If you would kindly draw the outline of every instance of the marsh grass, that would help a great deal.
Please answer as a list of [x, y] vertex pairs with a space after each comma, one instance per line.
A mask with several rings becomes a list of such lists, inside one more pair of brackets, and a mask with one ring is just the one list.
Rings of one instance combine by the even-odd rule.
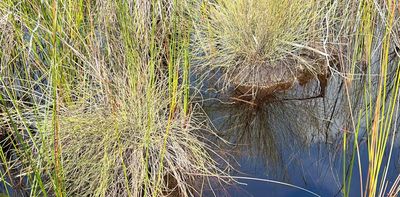
[[[203, 1], [198, 7], [199, 11], [196, 16], [194, 24], [195, 31], [193, 44], [195, 60], [200, 64], [194, 68], [199, 70], [200, 75], [213, 70], [220, 70], [224, 73], [221, 79], [227, 85], [243, 85], [255, 79], [254, 86], [266, 86], [270, 84], [259, 84], [257, 76], [242, 77], [241, 73], [257, 72], [263, 68], [271, 68], [270, 72], [281, 69], [288, 70], [291, 75], [286, 78], [298, 77], [298, 72], [305, 72], [315, 74], [324, 73], [326, 68], [324, 62], [326, 54], [323, 48], [323, 26], [321, 22], [323, 15], [323, 4], [316, 1], [302, 0], [290, 1], [258, 0], [260, 1], [246, 0], [232, 1], [221, 0], [217, 1]], [[277, 72], [275, 78], [279, 78], [281, 74]], [[272, 78], [270, 83], [276, 82]]]
[[[8, 158], [2, 157], [4, 171], [2, 181], [21, 178], [25, 184], [21, 189], [27, 196], [169, 196], [173, 195], [186, 196], [200, 195], [205, 186], [197, 185], [198, 179], [207, 184], [209, 180], [225, 174], [213, 159], [218, 157], [200, 134], [210, 132], [203, 120], [196, 118], [198, 109], [189, 103], [189, 44], [190, 22], [183, 18], [187, 5], [183, 2], [170, 0], [110, 1], [70, 1], [66, 0], [36, 1], [10, 1], [0, 1], [1, 21], [0, 40], [3, 44], [0, 51], [1, 66], [0, 77], [1, 125], [4, 130], [2, 144], [9, 146], [9, 150], [0, 150], [1, 155], [12, 154]], [[5, 183], [15, 189], [17, 184]]]
[[[397, 129], [398, 81], [399, 77], [398, 32], [399, 1], [377, 1], [373, 0], [351, 1], [332, 1], [324, 3], [316, 3], [316, 1], [305, 1], [300, 4], [296, 1], [291, 1], [292, 5], [286, 5], [284, 10], [278, 6], [285, 5], [286, 1], [247, 1], [222, 1], [205, 1], [198, 6], [199, 12], [195, 21], [194, 51], [197, 69], [203, 74], [209, 75], [209, 70], [220, 70], [222, 74], [220, 78], [225, 84], [242, 85], [250, 80], [236, 79], [238, 73], [258, 72], [257, 67], [285, 65], [294, 67], [301, 62], [311, 71], [318, 70], [306, 61], [298, 61], [306, 53], [314, 52], [313, 60], [325, 59], [325, 64], [335, 79], [339, 78], [337, 85], [330, 85], [338, 91], [328, 95], [324, 104], [333, 101], [335, 110], [328, 110], [331, 114], [327, 119], [327, 132], [331, 132], [332, 124], [340, 123], [339, 128], [343, 138], [343, 184], [342, 191], [344, 196], [349, 196], [351, 191], [358, 189], [361, 196], [384, 196], [390, 190], [392, 195], [396, 191], [397, 181], [391, 188], [387, 177]], [[360, 143], [365, 137], [368, 150], [368, 166], [361, 165]], [[353, 188], [351, 184], [356, 175], [361, 183], [361, 188]], [[353, 165], [358, 165], [359, 172], [353, 172]], [[330, 65], [332, 56], [338, 65]], [[286, 19], [291, 17], [293, 23], [285, 23]], [[269, 73], [260, 76], [266, 78], [273, 74]], [[385, 154], [390, 154], [388, 161], [384, 159]], [[286, 64], [294, 59], [299, 62]], [[307, 9], [307, 14], [301, 14]], [[280, 61], [284, 64], [275, 64]], [[367, 174], [363, 173], [366, 168]]]
[[[0, 159], [2, 166], [0, 179], [8, 195], [41, 196], [201, 196], [206, 185], [230, 181], [231, 177], [219, 167], [230, 167], [222, 157], [218, 156], [215, 144], [207, 139], [208, 134], [215, 136], [200, 108], [191, 102], [189, 92], [191, 86], [190, 71], [205, 76], [215, 72], [224, 87], [246, 83], [247, 79], [237, 79], [237, 73], [256, 71], [264, 66], [270, 69], [284, 68], [289, 72], [300, 70], [317, 76], [328, 71], [341, 80], [336, 101], [340, 100], [336, 113], [344, 117], [343, 150], [343, 163], [343, 195], [348, 197], [352, 189], [353, 166], [358, 164], [361, 196], [383, 196], [389, 191], [391, 196], [398, 194], [398, 180], [390, 187], [387, 177], [390, 160], [384, 161], [384, 154], [392, 154], [398, 115], [398, 95], [400, 80], [398, 54], [399, 43], [398, 2], [373, 0], [320, 2], [313, 0], [242, 0], [190, 1], [168, 0], [104, 0], [90, 1], [53, 0], [33, 1], [2, 0], [0, 4]], [[295, 120], [294, 113], [277, 110], [270, 113], [245, 107], [241, 115], [232, 117], [232, 121], [243, 121], [245, 125], [239, 125], [231, 139], [249, 143], [255, 137], [260, 137], [260, 150], [250, 150], [280, 160], [275, 147], [265, 147], [261, 143], [274, 143], [275, 134], [260, 132], [271, 128], [262, 121], [280, 116]], [[359, 143], [364, 134], [367, 140], [369, 166], [361, 166]], [[302, 119], [290, 123], [291, 130], [300, 130]], [[319, 80], [320, 91], [326, 86]], [[368, 172], [366, 178], [362, 172], [366, 167]], [[333, 57], [339, 65], [331, 65]], [[305, 137], [297, 133], [299, 140]]]
[[[353, 166], [358, 165], [359, 170], [358, 174], [361, 185], [360, 192], [362, 196], [385, 196], [389, 186], [387, 178], [388, 169], [391, 164], [391, 154], [394, 147], [395, 132], [398, 126], [397, 122], [398, 116], [397, 111], [399, 86], [398, 55], [395, 51], [398, 34], [395, 30], [398, 18], [397, 1], [388, 1], [380, 2], [368, 0], [350, 3], [342, 2], [335, 5], [341, 7], [346, 19], [339, 23], [342, 27], [348, 27], [344, 30], [348, 33], [339, 32], [338, 36], [351, 38], [346, 50], [349, 57], [345, 70], [346, 74], [344, 79], [345, 90], [349, 108], [350, 120], [349, 125], [352, 130], [348, 133], [344, 132], [343, 154], [350, 152], [352, 154], [348, 169], [345, 158], [343, 165], [343, 196], [349, 196], [351, 188], [350, 184], [353, 174]], [[360, 161], [360, 138], [366, 135], [368, 151], [368, 166], [363, 166]], [[388, 160], [383, 159], [385, 154], [389, 154]], [[366, 176], [362, 173], [365, 168], [368, 170]], [[351, 147], [346, 146], [350, 140]], [[365, 134], [362, 128], [366, 128]], [[352, 34], [349, 32], [357, 32]]]

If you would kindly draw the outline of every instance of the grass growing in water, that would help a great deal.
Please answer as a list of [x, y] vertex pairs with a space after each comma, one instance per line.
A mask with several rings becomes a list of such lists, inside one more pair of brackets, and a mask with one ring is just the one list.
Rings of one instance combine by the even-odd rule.
[[[264, 66], [274, 68], [285, 66], [292, 70], [299, 65], [309, 72], [319, 74], [319, 61], [329, 58], [328, 42], [338, 43], [343, 69], [337, 72], [345, 77], [344, 82], [350, 108], [354, 135], [344, 134], [346, 139], [351, 139], [353, 144], [351, 166], [357, 164], [358, 139], [362, 122], [366, 124], [369, 156], [368, 177], [361, 191], [368, 196], [384, 195], [387, 186], [386, 181], [387, 166], [383, 166], [383, 154], [393, 148], [390, 137], [397, 116], [396, 111], [399, 77], [398, 64], [391, 64], [391, 51], [396, 47], [397, 37], [398, 1], [377, 2], [372, 0], [350, 1], [332, 1], [325, 3], [303, 0], [294, 1], [256, 0], [225, 0], [192, 2], [173, 0], [120, 0], [76, 1], [64, 0], [24, 1], [5, 0], [0, 2], [0, 101], [2, 146], [0, 150], [0, 158], [3, 164], [1, 175], [3, 184], [18, 187], [29, 196], [66, 196], [73, 195], [122, 196], [201, 195], [202, 184], [197, 188], [192, 185], [200, 175], [202, 180], [224, 174], [212, 158], [213, 150], [198, 131], [208, 131], [189, 103], [189, 75], [191, 54], [203, 72], [216, 68], [225, 71], [224, 79], [228, 81], [237, 72], [243, 72]], [[344, 167], [343, 195], [348, 196], [350, 192], [352, 172]], [[356, 81], [363, 84], [363, 96], [360, 103], [355, 95]], [[188, 14], [193, 14], [190, 21], [185, 19]], [[344, 142], [345, 156], [349, 149]], [[347, 41], [348, 46], [344, 50], [342, 44]], [[357, 79], [361, 74], [364, 81]], [[393, 193], [399, 191], [394, 186]]]
[[[269, 0], [220, 0], [216, 1], [203, 1], [199, 7], [200, 8], [195, 20], [194, 56], [198, 58], [199, 63], [198, 68], [202, 73], [215, 69], [221, 69], [224, 73], [223, 79], [226, 84], [233, 83], [237, 85], [245, 84], [249, 80], [242, 76], [240, 72], [250, 72], [264, 68], [271, 68], [272, 72], [280, 69], [289, 70], [295, 77], [297, 70], [316, 74], [322, 72], [323, 65], [317, 63], [325, 58], [326, 53], [322, 52], [323, 28], [320, 23], [323, 16], [322, 7], [317, 1], [303, 0], [292, 1], [288, 0], [281, 1]], [[276, 78], [281, 77], [282, 73], [277, 72]], [[257, 78], [255, 75], [250, 78]]]
[[14, 171], [10, 179], [21, 176], [22, 190], [30, 196], [72, 196], [159, 196], [178, 195], [187, 196], [200, 195], [204, 186], [195, 184], [202, 180], [204, 185], [209, 178], [224, 174], [213, 159], [212, 151], [199, 134], [209, 129], [196, 117], [195, 108], [190, 110], [188, 92], [189, 63], [188, 49], [190, 26], [182, 17], [186, 8], [184, 3], [172, 0], [110, 1], [106, 0], [77, 2], [65, 0], [37, 1], [9, 1], [0, 2], [2, 22], [0, 38], [4, 44], [0, 52], [1, 57], [0, 92], [2, 125], [9, 133], [6, 138], [11, 139], [12, 155], [5, 164], [4, 176]]
[[[400, 80], [399, 69], [398, 54], [393, 56], [396, 52], [391, 52], [398, 46], [396, 45], [398, 34], [394, 29], [399, 25], [395, 22], [398, 17], [398, 12], [397, 7], [399, 6], [397, 1], [390, 1], [378, 2], [370, 0], [364, 0], [351, 3], [341, 2], [336, 6], [343, 8], [340, 12], [344, 12], [345, 19], [338, 23], [349, 29], [346, 35], [339, 33], [340, 36], [344, 36], [351, 39], [347, 52], [353, 57], [349, 58], [346, 76], [344, 79], [345, 89], [349, 106], [349, 110], [351, 117], [351, 133], [344, 133], [344, 156], [346, 156], [348, 150], [351, 154], [351, 159], [348, 167], [345, 159], [343, 159], [343, 192], [344, 196], [350, 196], [351, 184], [353, 176], [353, 166], [358, 165], [359, 170], [358, 174], [361, 185], [360, 191], [362, 196], [385, 196], [388, 191], [390, 186], [387, 177], [396, 135], [398, 112], [398, 106], [399, 78]], [[359, 139], [364, 134], [363, 127], [367, 128], [365, 134], [367, 139], [368, 159], [368, 167], [361, 164]], [[397, 187], [395, 183], [390, 190], [391, 195], [396, 195], [392, 189]], [[359, 99], [354, 95], [358, 94], [360, 89], [362, 97]], [[347, 146], [347, 141], [351, 142], [351, 151]], [[387, 162], [384, 159], [384, 154], [389, 154]], [[362, 171], [365, 168], [367, 169], [366, 178]], [[356, 31], [355, 35], [349, 33]]]

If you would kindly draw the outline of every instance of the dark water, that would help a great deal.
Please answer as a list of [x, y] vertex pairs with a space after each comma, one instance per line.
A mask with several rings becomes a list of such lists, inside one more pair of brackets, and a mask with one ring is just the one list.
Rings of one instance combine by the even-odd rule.
[[[342, 196], [341, 190], [343, 181], [343, 143], [340, 137], [330, 142], [303, 139], [296, 135], [296, 130], [287, 130], [287, 128], [270, 128], [266, 122], [271, 121], [271, 117], [265, 116], [248, 120], [252, 124], [259, 125], [244, 129], [236, 126], [245, 122], [236, 116], [233, 121], [228, 120], [228, 123], [221, 119], [230, 119], [229, 114], [228, 118], [223, 116], [223, 110], [213, 111], [213, 107], [208, 111], [215, 126], [222, 126], [218, 129], [234, 133], [234, 137], [224, 135], [233, 145], [228, 147], [236, 159], [237, 163], [235, 176], [244, 178], [238, 178], [239, 184], [229, 187], [227, 196], [316, 196], [299, 189], [277, 183], [259, 180], [247, 180], [252, 178], [265, 179], [287, 183], [295, 185], [311, 191], [320, 196]], [[388, 173], [389, 187], [390, 187], [399, 174], [398, 166], [399, 146], [397, 143], [393, 149], [393, 154]], [[351, 187], [350, 196], [361, 196], [360, 185], [359, 170], [357, 160], [355, 160]], [[366, 147], [366, 141], [361, 141], [360, 148], [363, 182], [365, 183], [367, 175], [368, 160], [368, 155]], [[345, 160], [347, 169], [350, 162], [350, 152]], [[285, 124], [276, 120], [273, 124]], [[273, 140], [266, 140], [261, 138], [270, 138]], [[225, 127], [234, 127], [229, 129]], [[248, 135], [250, 137], [242, 137]], [[271, 132], [278, 132], [278, 134]], [[234, 145], [242, 144], [238, 146]]]
[[[280, 99], [289, 95], [296, 98], [307, 96], [285, 92], [266, 102], [250, 104], [231, 98], [236, 96], [230, 89], [224, 93], [214, 91], [219, 88], [204, 88], [201, 99], [203, 106], [218, 134], [232, 144], [225, 149], [231, 152], [238, 164], [234, 176], [243, 178], [236, 178], [241, 183], [227, 187], [225, 196], [309, 196], [316, 196], [297, 188], [271, 182], [276, 181], [295, 185], [315, 193], [320, 196], [343, 196], [341, 191], [343, 180], [343, 161], [346, 160], [346, 170], [349, 167], [351, 152], [346, 152], [346, 158], [343, 158], [343, 132], [348, 124], [348, 118], [344, 112], [342, 113], [340, 108], [334, 108], [342, 103], [339, 83], [332, 83], [327, 97], [318, 99], [305, 100], [289, 99]], [[389, 189], [399, 174], [399, 144], [396, 139], [387, 175], [388, 187]], [[363, 183], [364, 187], [367, 178], [368, 154], [364, 134], [359, 135]], [[350, 192], [350, 196], [361, 196], [359, 169], [356, 156], [354, 166]], [[272, 181], [250, 180], [252, 178], [263, 179]], [[386, 161], [388, 156], [386, 153], [384, 161]], [[204, 87], [211, 87], [207, 83]], [[307, 94], [316, 94], [312, 92]]]
[[[294, 164], [285, 164], [285, 166], [280, 166], [288, 169], [287, 172], [289, 176], [288, 179], [276, 179], [276, 177], [268, 176], [265, 166], [257, 165], [258, 161], [257, 158], [243, 159], [240, 162], [241, 166], [239, 170], [248, 176], [257, 178], [278, 180], [296, 185], [313, 192], [321, 196], [343, 196], [340, 192], [342, 181], [342, 169], [339, 163], [341, 160], [331, 162], [329, 158], [325, 158], [318, 154], [321, 148], [311, 147], [309, 152], [296, 155], [296, 159], [300, 160], [300, 163]], [[231, 196], [315, 196], [311, 194], [298, 189], [271, 183], [266, 183], [259, 181], [255, 181], [241, 180], [241, 182], [247, 184], [231, 191]], [[360, 196], [360, 184], [357, 164], [354, 169], [354, 170], [350, 196]], [[389, 185], [395, 180], [399, 173], [399, 172], [393, 162], [388, 173], [388, 180], [392, 180]], [[366, 149], [361, 156], [363, 159], [362, 164], [364, 168], [368, 165]], [[363, 168], [363, 179], [365, 180], [367, 171]], [[398, 155], [398, 145], [395, 149], [396, 155]], [[323, 154], [329, 154], [327, 150], [323, 150]]]
[[[231, 88], [222, 89], [218, 81], [213, 81], [211, 77], [201, 81], [199, 87], [201, 97], [198, 99], [211, 121], [218, 135], [230, 143], [225, 149], [232, 154], [237, 162], [235, 175], [240, 183], [226, 188], [227, 192], [222, 195], [227, 196], [316, 196], [303, 190], [274, 182], [275, 181], [291, 184], [310, 191], [320, 196], [343, 196], [342, 189], [344, 168], [342, 162], [346, 162], [345, 170], [347, 174], [352, 153], [353, 135], [349, 135], [349, 148], [344, 157], [343, 146], [343, 132], [351, 128], [349, 112], [342, 82], [340, 77], [331, 77], [324, 98], [306, 99], [318, 94], [321, 90], [317, 81], [313, 81], [303, 87], [298, 86], [286, 92], [278, 93], [265, 101], [249, 103], [239, 101], [240, 95]], [[359, 168], [356, 155], [355, 159], [351, 184], [350, 196], [361, 196], [361, 186], [365, 187], [367, 176], [368, 160], [367, 143], [365, 135], [366, 128], [361, 127], [359, 138], [362, 175], [362, 181], [360, 182]], [[387, 175], [389, 189], [399, 174], [399, 140], [396, 139]], [[357, 111], [359, 106], [360, 92], [352, 92], [353, 111]], [[387, 164], [389, 148], [386, 153], [382, 167]], [[354, 90], [362, 90], [362, 84], [355, 84]], [[389, 147], [391, 138], [389, 135]], [[216, 78], [220, 77], [217, 72]]]

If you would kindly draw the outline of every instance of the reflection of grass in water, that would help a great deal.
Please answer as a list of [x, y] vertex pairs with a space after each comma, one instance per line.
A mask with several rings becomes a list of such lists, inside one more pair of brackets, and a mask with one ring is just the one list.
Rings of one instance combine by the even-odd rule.
[[238, 110], [234, 109], [238, 113], [229, 118], [224, 124], [235, 125], [235, 127], [230, 129], [226, 131], [224, 137], [235, 143], [239, 149], [244, 155], [249, 154], [250, 157], [255, 158], [259, 158], [263, 161], [264, 165], [272, 168], [273, 169], [283, 163], [280, 152], [277, 146], [279, 142], [276, 135], [272, 132], [267, 120], [267, 114], [266, 110], [262, 109], [255, 109], [250, 106], [241, 106]]
[[[396, 107], [398, 102], [398, 70], [399, 26], [398, 22], [400, 9], [398, 1], [384, 1], [365, 0], [361, 1], [330, 1], [323, 5], [325, 10], [324, 15], [324, 44], [332, 44], [338, 52], [337, 60], [339, 64], [337, 70], [330, 69], [341, 82], [337, 92], [331, 92], [329, 104], [325, 109], [330, 113], [325, 116], [330, 123], [326, 126], [328, 131], [337, 129], [344, 139], [343, 148], [343, 157], [347, 159], [350, 152], [350, 161], [343, 159], [343, 187], [342, 191], [345, 196], [349, 195], [351, 187], [350, 183], [353, 175], [352, 166], [358, 165], [362, 168], [368, 168], [368, 177], [362, 177], [361, 169], [359, 173], [361, 185], [360, 192], [366, 196], [383, 196], [387, 189], [387, 168], [390, 163], [384, 166], [383, 155], [391, 152], [393, 143], [395, 129], [397, 117]], [[253, 3], [246, 6], [234, 7], [245, 1], [226, 2], [222, 0], [217, 2], [222, 4], [202, 5], [203, 16], [198, 23], [204, 22], [200, 29], [197, 42], [201, 43], [206, 40], [205, 44], [199, 48], [200, 63], [207, 68], [219, 67], [226, 70], [245, 65], [246, 60], [258, 60], [248, 52], [255, 48], [250, 42], [259, 43], [257, 28], [253, 28], [252, 17], [257, 15], [256, 9], [252, 12], [246, 12], [246, 9], [251, 10], [252, 6], [265, 1], [247, 1]], [[358, 145], [359, 138], [362, 135], [360, 131], [364, 126], [367, 130], [366, 134], [369, 157], [368, 166], [361, 166]], [[253, 124], [257, 117], [245, 109], [237, 114], [248, 113], [241, 117], [245, 123], [249, 121], [249, 125], [244, 125], [239, 128], [250, 129], [269, 126]], [[235, 134], [233, 139], [248, 139], [244, 136]], [[259, 49], [256, 54], [261, 56], [269, 53]], [[246, 18], [250, 19], [248, 23], [240, 23], [241, 19]], [[257, 23], [259, 28], [268, 20]], [[272, 42], [269, 49], [276, 49]], [[262, 33], [269, 33], [266, 27]], [[223, 10], [227, 7], [238, 9]], [[235, 116], [236, 123], [241, 120]], [[254, 63], [248, 63], [259, 65], [261, 61]], [[236, 28], [242, 31], [231, 31]], [[335, 110], [329, 110], [332, 105]], [[269, 58], [264, 56], [263, 60]]]
[[[195, 131], [202, 128], [189, 109], [188, 86], [190, 36], [196, 43], [191, 52], [200, 57], [196, 60], [208, 71], [216, 67], [226, 69], [249, 65], [280, 65], [272, 63], [289, 57], [300, 61], [304, 51], [322, 54], [310, 49], [312, 37], [327, 45], [336, 45], [339, 52], [340, 74], [344, 79], [341, 86], [348, 104], [341, 102], [337, 112], [351, 120], [339, 126], [345, 130], [344, 155], [352, 153], [349, 170], [345, 159], [343, 168], [344, 196], [350, 195], [352, 167], [358, 163], [358, 136], [361, 126], [366, 125], [369, 153], [368, 179], [360, 190], [369, 196], [381, 195], [385, 192], [386, 174], [383, 158], [388, 149], [397, 116], [396, 109], [399, 80], [398, 59], [391, 65], [392, 50], [398, 47], [398, 1], [331, 1], [314, 6], [316, 1], [225, 0], [207, 1], [189, 11], [201, 11], [194, 20], [195, 34], [188, 33], [191, 22], [183, 19], [188, 14], [174, 6], [193, 6], [185, 1], [171, 0], [128, 0], [71, 1], [63, 0], [34, 1], [0, 0], [0, 101], [2, 136], [8, 138], [3, 141], [14, 148], [13, 155], [8, 157], [4, 146], [0, 147], [0, 158], [6, 173], [1, 172], [3, 184], [18, 184], [19, 178], [15, 174], [26, 176], [32, 196], [51, 194], [62, 196], [72, 193], [116, 194], [143, 196], [160, 196], [167, 187], [164, 177], [175, 176], [181, 191], [191, 191], [189, 183], [195, 176], [186, 177], [180, 170], [186, 169], [192, 172], [213, 175], [220, 173], [208, 153], [211, 149], [199, 140]], [[240, 105], [228, 113], [226, 124], [236, 125], [228, 129], [224, 136], [236, 143], [250, 145], [249, 152], [272, 160], [265, 165], [282, 162], [282, 150], [304, 146], [308, 140], [308, 132], [320, 126], [293, 101], [289, 104], [273, 103], [257, 108]], [[96, 188], [91, 191], [83, 191], [83, 187]], [[320, 37], [321, 26], [327, 35]], [[184, 158], [177, 153], [184, 155], [187, 151], [191, 154]], [[349, 149], [346, 139], [354, 145]], [[76, 150], [83, 156], [77, 159]], [[319, 18], [323, 18], [324, 24], [320, 24]], [[137, 183], [133, 177], [140, 177]], [[136, 161], [128, 156], [137, 157]]]
[[244, 159], [250, 159], [250, 161], [261, 161], [266, 168], [265, 174], [281, 177], [287, 177], [284, 162], [284, 157], [302, 150], [306, 151], [309, 144], [316, 135], [322, 135], [318, 133], [320, 124], [318, 119], [313, 116], [313, 111], [307, 110], [308, 104], [301, 104], [291, 101], [285, 102], [277, 102], [260, 104], [260, 106], [250, 105], [248, 103], [222, 104], [216, 104], [206, 105], [205, 109], [212, 119], [220, 137], [224, 138], [233, 144], [233, 152], [236, 152], [238, 157]]

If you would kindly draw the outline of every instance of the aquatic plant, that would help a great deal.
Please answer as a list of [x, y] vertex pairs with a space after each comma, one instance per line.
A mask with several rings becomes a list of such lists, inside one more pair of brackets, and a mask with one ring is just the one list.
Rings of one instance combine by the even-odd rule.
[[[17, 178], [25, 195], [34, 196], [172, 196], [199, 196], [209, 180], [224, 174], [214, 159], [218, 157], [202, 136], [209, 129], [202, 119], [197, 118], [197, 110], [189, 102], [189, 45], [190, 23], [182, 17], [185, 13], [186, 2], [170, 0], [110, 1], [106, 0], [88, 1], [51, 0], [47, 1], [18, 1], [9, 0], [0, 2], [1, 23], [0, 40], [2, 44], [0, 51], [0, 101], [2, 137], [1, 162], [4, 169], [1, 173], [1, 182], [17, 190]], [[199, 184], [198, 180], [205, 181]]]
[[[232, 116], [230, 121], [244, 123], [235, 125], [231, 130], [221, 131], [228, 140], [249, 143], [256, 137], [262, 136], [250, 152], [281, 161], [275, 138], [284, 138], [288, 135], [298, 138], [301, 145], [309, 139], [307, 135], [297, 131], [319, 128], [321, 122], [326, 122], [326, 143], [333, 124], [342, 123], [343, 145], [343, 196], [349, 196], [354, 178], [353, 166], [358, 165], [361, 196], [384, 196], [388, 191], [391, 196], [399, 194], [399, 178], [390, 186], [387, 177], [398, 125], [399, 59], [399, 5], [397, 1], [361, 0], [357, 1], [275, 0], [209, 0], [199, 1], [161, 0], [76, 0], [46, 0], [38, 1], [2, 0], [0, 6], [0, 180], [8, 195], [49, 196], [203, 196], [205, 188], [212, 190], [214, 183], [231, 181], [232, 177], [220, 167], [231, 167], [218, 153], [218, 147], [207, 137], [216, 135], [198, 105], [190, 102], [190, 69], [199, 75], [215, 74], [226, 88], [232, 86], [243, 95], [250, 95], [254, 101], [243, 101], [246, 105], [238, 110], [243, 116]], [[315, 94], [318, 89], [321, 94], [306, 100], [317, 98], [323, 99], [301, 105], [321, 112], [312, 117], [300, 109], [295, 100], [309, 93]], [[368, 149], [368, 166], [361, 166], [360, 143], [364, 135]], [[330, 85], [333, 101], [326, 97], [330, 105], [325, 106], [325, 93], [330, 72], [340, 84]], [[274, 98], [284, 102], [292, 100], [291, 105], [282, 105], [287, 111], [273, 106]], [[296, 120], [287, 125], [271, 125], [278, 122], [276, 116]], [[296, 84], [303, 85], [301, 92], [284, 92]], [[270, 130], [280, 130], [286, 126], [290, 127], [290, 133], [271, 133]], [[325, 112], [331, 105], [335, 106], [330, 115]], [[269, 108], [276, 110], [264, 111], [263, 104]], [[316, 87], [306, 91], [307, 84]], [[327, 115], [324, 120], [319, 120], [321, 114]], [[389, 159], [385, 162], [384, 154], [389, 154]], [[313, 84], [307, 83], [317, 76]], [[309, 120], [315, 120], [315, 128]], [[362, 172], [367, 169], [367, 178]], [[276, 91], [286, 93], [279, 96]], [[336, 121], [336, 114], [342, 117]]]
[[[385, 196], [389, 186], [387, 178], [388, 169], [391, 164], [391, 159], [396, 135], [398, 115], [399, 69], [398, 55], [396, 49], [399, 35], [395, 28], [399, 25], [395, 22], [398, 17], [398, 1], [386, 1], [380, 2], [369, 0], [352, 2], [341, 2], [335, 5], [343, 9], [339, 13], [346, 19], [337, 23], [347, 28], [342, 32], [337, 34], [339, 38], [350, 39], [345, 52], [350, 57], [344, 69], [345, 73], [343, 80], [348, 104], [348, 112], [350, 116], [349, 126], [350, 130], [343, 133], [344, 138], [343, 147], [345, 158], [348, 152], [352, 155], [348, 165], [343, 158], [343, 196], [349, 196], [351, 188], [351, 182], [353, 174], [353, 166], [358, 165], [359, 170], [358, 174], [361, 185], [360, 191], [362, 196]], [[368, 154], [368, 166], [363, 166], [360, 161], [360, 140], [364, 135], [367, 140]], [[363, 171], [366, 167], [368, 177], [364, 177]], [[391, 195], [398, 195], [393, 193], [395, 189], [390, 189]], [[388, 159], [384, 159], [384, 154], [389, 154]], [[365, 133], [361, 128], [366, 128]], [[397, 187], [395, 182], [392, 187]], [[356, 32], [356, 34], [349, 33]]]
[[198, 63], [195, 68], [201, 75], [212, 70], [221, 70], [223, 74], [222, 79], [225, 85], [263, 87], [270, 93], [276, 90], [285, 90], [292, 86], [294, 82], [307, 83], [313, 75], [326, 73], [327, 68], [324, 62], [328, 55], [323, 47], [323, 27], [320, 23], [323, 16], [323, 7], [317, 1], [303, 0], [292, 1], [288, 0], [281, 1], [269, 0], [240, 0], [234, 1], [225, 0], [203, 1], [199, 7], [200, 12], [196, 15], [194, 25], [195, 31], [193, 49], [195, 59]]

